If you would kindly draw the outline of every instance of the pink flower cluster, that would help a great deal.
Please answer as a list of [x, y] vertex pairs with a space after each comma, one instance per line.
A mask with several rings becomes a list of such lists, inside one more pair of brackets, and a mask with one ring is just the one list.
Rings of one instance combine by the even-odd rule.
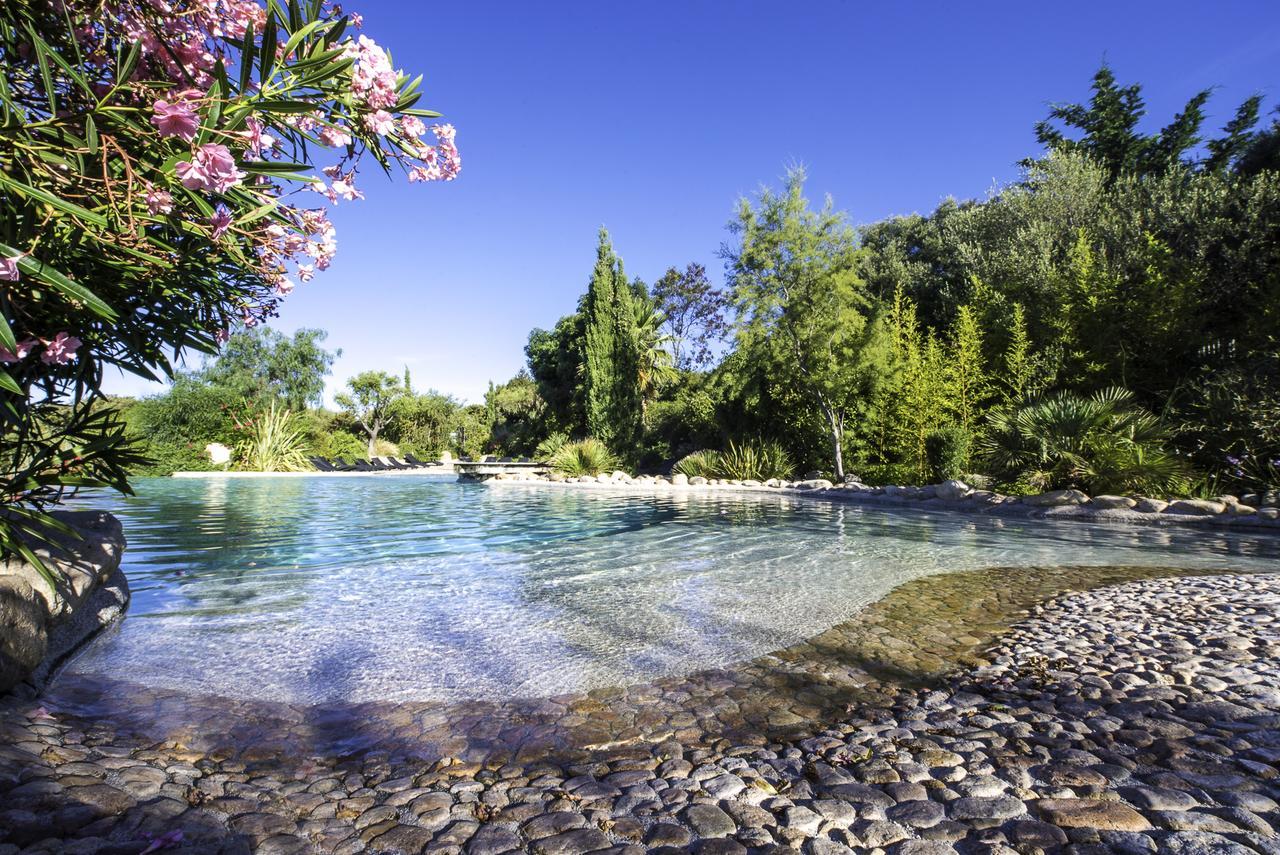
[[[461, 169], [461, 158], [454, 141], [457, 132], [451, 124], [433, 125], [430, 129], [439, 143], [434, 146], [418, 142], [417, 155], [424, 165], [411, 167], [408, 178], [412, 182], [440, 180], [449, 181], [457, 177]], [[407, 121], [417, 117], [405, 117]]]
[[16, 350], [12, 351], [0, 345], [0, 364], [17, 364], [30, 355], [38, 346], [43, 345], [44, 349], [40, 356], [40, 361], [47, 365], [66, 365], [74, 360], [76, 352], [82, 344], [80, 339], [64, 331], [58, 333], [51, 339], [38, 339], [30, 337], [16, 343]]
[[370, 38], [361, 34], [357, 42], [348, 42], [343, 57], [356, 59], [351, 81], [353, 94], [371, 108], [378, 111], [393, 107], [398, 99], [398, 75], [385, 51]]
[[192, 161], [183, 161], [176, 164], [176, 171], [184, 187], [221, 193], [240, 183], [246, 174], [237, 170], [235, 158], [226, 146], [218, 143], [207, 143], [196, 148]]

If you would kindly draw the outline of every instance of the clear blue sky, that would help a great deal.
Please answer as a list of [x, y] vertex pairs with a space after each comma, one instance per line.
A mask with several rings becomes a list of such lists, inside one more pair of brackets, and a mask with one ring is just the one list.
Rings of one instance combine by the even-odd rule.
[[[1207, 126], [1217, 129], [1246, 95], [1263, 91], [1268, 111], [1280, 101], [1280, 4], [1275, 1], [1034, 3], [674, 2], [427, 3], [405, 0], [353, 0], [343, 5], [365, 15], [365, 33], [390, 49], [397, 66], [425, 76], [423, 105], [440, 110], [457, 126], [464, 171], [453, 184], [410, 185], [364, 170], [366, 200], [334, 209], [340, 249], [334, 267], [287, 298], [276, 328], [320, 327], [329, 331], [329, 346], [344, 349], [329, 387], [364, 369], [412, 370], [415, 385], [479, 401], [489, 380], [503, 381], [521, 368], [526, 334], [570, 311], [590, 275], [597, 227], [607, 225], [629, 273], [651, 282], [670, 266], [699, 261], [719, 280], [723, 272], [716, 256], [736, 198], [778, 178], [790, 162], [807, 166], [811, 198], [827, 193], [858, 222], [931, 209], [945, 196], [973, 197], [1017, 176], [1016, 161], [1036, 151], [1032, 130], [1051, 102], [1086, 100], [1090, 77], [1105, 58], [1123, 83], [1144, 83], [1151, 126], [1160, 127], [1198, 88], [1216, 86]], [[108, 381], [108, 391], [137, 394], [148, 390], [133, 380]]]

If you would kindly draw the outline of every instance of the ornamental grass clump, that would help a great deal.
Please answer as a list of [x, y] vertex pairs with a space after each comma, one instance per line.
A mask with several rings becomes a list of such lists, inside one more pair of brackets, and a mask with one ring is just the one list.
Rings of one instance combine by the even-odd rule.
[[440, 114], [417, 107], [420, 81], [394, 68], [388, 54], [359, 30], [360, 17], [314, 0], [175, 0], [171, 4], [136, 0], [27, 0], [0, 3], [0, 375], [0, 551], [35, 558], [26, 544], [55, 523], [42, 509], [71, 488], [94, 485], [127, 491], [131, 452], [119, 417], [101, 406], [101, 379], [112, 368], [149, 378], [172, 376], [174, 363], [186, 349], [213, 353], [235, 325], [252, 327], [276, 315], [280, 299], [330, 265], [338, 244], [325, 207], [363, 197], [355, 182], [360, 164], [402, 168], [410, 181], [451, 180], [461, 168], [452, 125], [425, 123]]
[[777, 442], [748, 442], [740, 444], [730, 442], [725, 451], [701, 450], [687, 455], [675, 464], [672, 471], [676, 474], [733, 480], [750, 480], [789, 479], [794, 472], [794, 465], [787, 451]]
[[688, 477], [700, 477], [711, 478], [718, 477], [719, 465], [719, 454], [711, 450], [700, 450], [690, 453], [681, 459], [674, 465], [672, 470], [673, 474], [682, 474]]
[[717, 477], [734, 480], [750, 480], [789, 479], [794, 471], [794, 466], [788, 452], [777, 443], [772, 442], [744, 443], [740, 445], [730, 442], [726, 450], [717, 456]]
[[551, 467], [555, 471], [568, 477], [593, 476], [615, 469], [618, 463], [615, 457], [603, 443], [592, 438], [588, 438], [563, 444], [550, 460]]

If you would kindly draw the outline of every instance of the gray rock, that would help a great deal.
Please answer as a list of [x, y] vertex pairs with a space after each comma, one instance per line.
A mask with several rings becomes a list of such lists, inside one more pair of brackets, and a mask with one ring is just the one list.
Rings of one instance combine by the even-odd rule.
[[905, 801], [886, 809], [886, 817], [907, 826], [917, 828], [926, 828], [934, 826], [946, 818], [945, 810], [942, 805], [931, 801]]
[[732, 835], [736, 829], [736, 824], [724, 811], [714, 805], [706, 804], [695, 804], [685, 810], [683, 816], [685, 820], [699, 836], [708, 838], [725, 837]]
[[1110, 495], [1103, 495], [1091, 497], [1089, 504], [1100, 509], [1132, 509], [1138, 504], [1137, 500], [1126, 496]]
[[1227, 507], [1224, 503], [1197, 499], [1181, 499], [1173, 502], [1165, 509], [1163, 513], [1202, 516], [1212, 516], [1224, 513]]
[[1142, 497], [1137, 500], [1134, 510], [1143, 513], [1161, 513], [1165, 511], [1169, 503], [1159, 499]]
[[971, 492], [971, 488], [964, 482], [956, 479], [952, 479], [943, 482], [935, 486], [935, 494], [937, 498], [948, 501], [957, 501], [965, 497]]
[[1078, 490], [1066, 489], [1050, 491], [1035, 495], [1023, 497], [1022, 501], [1027, 504], [1038, 507], [1051, 507], [1079, 505], [1089, 502], [1089, 496]]
[[833, 486], [832, 482], [823, 478], [812, 478], [796, 482], [793, 486], [796, 490], [822, 490], [831, 489]]

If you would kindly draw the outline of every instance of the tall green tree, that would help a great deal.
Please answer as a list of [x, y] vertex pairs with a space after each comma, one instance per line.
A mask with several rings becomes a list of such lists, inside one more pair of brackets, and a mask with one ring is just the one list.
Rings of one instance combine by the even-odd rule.
[[195, 374], [197, 380], [228, 389], [240, 397], [253, 401], [274, 399], [292, 411], [300, 411], [311, 405], [320, 405], [326, 378], [341, 350], [329, 351], [321, 346], [328, 334], [322, 329], [300, 329], [290, 337], [266, 327], [257, 327], [238, 332], [230, 337], [216, 358]]
[[525, 349], [528, 366], [540, 397], [545, 403], [551, 430], [573, 435], [584, 434], [587, 429], [584, 402], [584, 354], [585, 318], [580, 301], [579, 309], [572, 314], [562, 317], [550, 331], [536, 328], [530, 333]]
[[367, 454], [371, 458], [377, 454], [376, 445], [379, 436], [393, 416], [395, 402], [405, 394], [400, 378], [381, 371], [366, 371], [347, 380], [348, 391], [335, 395], [335, 401], [344, 411], [348, 412], [365, 433], [368, 439]]
[[800, 389], [826, 425], [835, 478], [843, 480], [845, 432], [848, 419], [869, 402], [874, 386], [885, 374], [885, 351], [873, 300], [858, 272], [858, 243], [845, 214], [835, 210], [829, 197], [821, 210], [813, 211], [803, 193], [805, 174], [800, 168], [789, 169], [782, 193], [762, 188], [755, 205], [745, 198], [740, 200], [737, 218], [729, 225], [738, 242], [722, 249], [733, 304], [737, 314], [737, 346], [762, 361]]
[[638, 376], [639, 370], [636, 342], [636, 294], [610, 241], [607, 231], [602, 228], [599, 233], [596, 264], [591, 277], [583, 306], [585, 319], [583, 340], [584, 398], [587, 431], [616, 453], [632, 451], [640, 432], [641, 402]]

